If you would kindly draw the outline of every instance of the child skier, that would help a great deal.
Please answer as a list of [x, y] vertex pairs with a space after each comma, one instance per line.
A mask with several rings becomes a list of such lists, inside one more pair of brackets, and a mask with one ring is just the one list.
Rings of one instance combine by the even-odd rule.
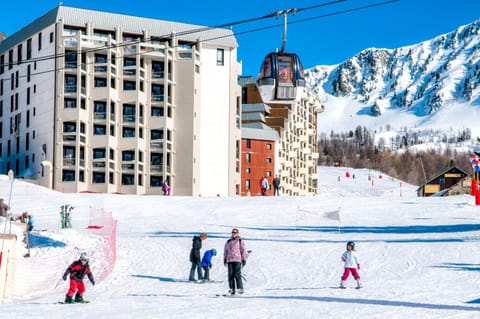
[[355, 250], [355, 244], [353, 241], [349, 241], [346, 246], [346, 251], [342, 254], [341, 260], [345, 263], [345, 267], [344, 272], [341, 278], [340, 288], [345, 288], [345, 282], [349, 276], [351, 271], [354, 278], [357, 282], [357, 289], [362, 287], [360, 280], [360, 276], [358, 272], [360, 269], [360, 265], [358, 256]]
[[209, 281], [210, 280], [209, 275], [209, 271], [212, 266], [212, 265], [211, 261], [212, 257], [217, 255], [217, 251], [214, 247], [213, 249], [207, 250], [204, 254], [201, 263], [201, 267], [203, 268], [204, 272], [203, 280], [205, 281]]
[[[73, 262], [66, 270], [62, 278], [65, 282], [67, 280], [67, 276], [70, 275], [70, 286], [66, 296], [65, 303], [71, 303], [75, 302], [82, 303], [84, 302], [83, 295], [85, 291], [85, 286], [83, 280], [86, 275], [94, 287], [95, 282], [91, 271], [89, 267], [89, 261], [85, 253], [81, 253], [79, 260]], [[75, 293], [75, 299], [72, 298]]]

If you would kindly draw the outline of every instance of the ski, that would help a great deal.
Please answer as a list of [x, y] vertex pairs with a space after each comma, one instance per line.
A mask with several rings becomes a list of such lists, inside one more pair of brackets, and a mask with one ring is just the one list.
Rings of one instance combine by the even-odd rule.
[[60, 301], [57, 303], [62, 304], [87, 304], [91, 302], [89, 300], [85, 300], [81, 302], [73, 302], [67, 303], [63, 301]]

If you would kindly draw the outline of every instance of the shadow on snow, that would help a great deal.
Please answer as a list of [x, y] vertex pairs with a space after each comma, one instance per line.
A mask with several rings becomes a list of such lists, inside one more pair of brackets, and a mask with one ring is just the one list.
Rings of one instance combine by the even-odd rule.
[[473, 311], [480, 312], [480, 307], [465, 306], [459, 305], [455, 305], [435, 304], [400, 301], [382, 300], [370, 299], [350, 298], [328, 297], [304, 296], [243, 296], [239, 298], [266, 299], [277, 299], [294, 300], [292, 299], [311, 301], [327, 302], [346, 303], [351, 303], [367, 305], [373, 305], [388, 306], [401, 307], [418, 308], [442, 310], [469, 311]]

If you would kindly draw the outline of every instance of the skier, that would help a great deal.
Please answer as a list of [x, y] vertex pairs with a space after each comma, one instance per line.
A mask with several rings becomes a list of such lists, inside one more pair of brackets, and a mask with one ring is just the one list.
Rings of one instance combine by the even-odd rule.
[[261, 181], [262, 195], [265, 196], [267, 195], [267, 190], [269, 186], [268, 182], [266, 178], [267, 177], [263, 177]]
[[346, 246], [346, 250], [343, 254], [341, 258], [345, 265], [344, 272], [341, 278], [340, 288], [345, 289], [345, 282], [349, 276], [351, 271], [354, 278], [357, 282], [357, 289], [362, 287], [360, 280], [360, 276], [358, 272], [360, 269], [360, 265], [358, 256], [355, 250], [355, 244], [353, 241], [349, 241]]
[[206, 239], [208, 237], [206, 233], [201, 233], [200, 236], [194, 236], [192, 240], [192, 247], [190, 253], [191, 271], [190, 269], [189, 281], [195, 281], [194, 274], [195, 276], [195, 270], [197, 270], [198, 276], [198, 280], [202, 280], [203, 278], [202, 269], [200, 265], [201, 260], [201, 256], [200, 251], [202, 247], [202, 241]]
[[[65, 282], [67, 280], [67, 276], [70, 275], [70, 286], [66, 296], [65, 303], [75, 303], [73, 302], [81, 303], [85, 302], [83, 298], [83, 295], [85, 291], [85, 286], [83, 280], [86, 275], [94, 287], [95, 283], [94, 278], [92, 273], [89, 267], [89, 261], [87, 257], [86, 253], [81, 253], [79, 260], [73, 262], [66, 270], [62, 278]], [[75, 299], [72, 298], [75, 293]]]
[[211, 258], [212, 260], [213, 256], [215, 256], [217, 255], [217, 251], [215, 248], [208, 250], [204, 253], [201, 263], [201, 267], [203, 268], [204, 274], [203, 279], [204, 281], [208, 281], [210, 280], [209, 275], [209, 271], [212, 266]]
[[237, 228], [233, 228], [231, 238], [226, 242], [224, 250], [224, 265], [227, 266], [228, 274], [229, 290], [229, 294], [235, 295], [235, 293], [242, 294], [244, 293], [241, 270], [246, 264], [246, 256], [247, 258], [244, 241], [238, 236], [239, 232]]

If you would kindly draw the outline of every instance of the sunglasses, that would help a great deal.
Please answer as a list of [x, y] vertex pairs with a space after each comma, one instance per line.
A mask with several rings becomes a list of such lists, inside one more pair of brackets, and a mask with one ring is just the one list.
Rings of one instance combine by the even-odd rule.
[[232, 231], [232, 233], [238, 233], [238, 231]]

